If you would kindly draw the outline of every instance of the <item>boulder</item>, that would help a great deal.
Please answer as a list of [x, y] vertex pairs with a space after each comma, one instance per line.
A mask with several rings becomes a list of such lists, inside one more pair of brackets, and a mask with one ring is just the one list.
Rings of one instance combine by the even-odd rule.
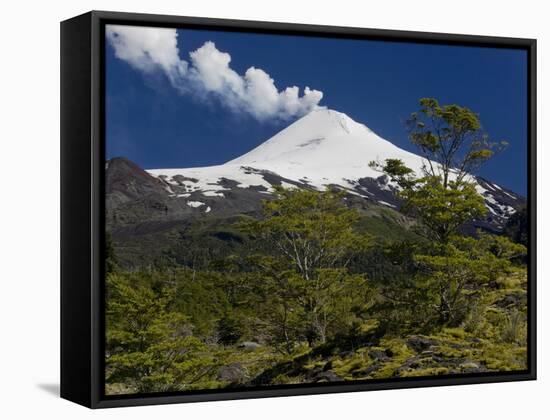
[[233, 383], [240, 383], [244, 381], [247, 377], [247, 370], [239, 363], [233, 363], [226, 366], [222, 366], [218, 371], [217, 378], [219, 381], [223, 381]]
[[261, 347], [261, 346], [259, 343], [250, 341], [246, 341], [239, 344], [238, 347], [239, 348], [247, 350], [254, 350]]

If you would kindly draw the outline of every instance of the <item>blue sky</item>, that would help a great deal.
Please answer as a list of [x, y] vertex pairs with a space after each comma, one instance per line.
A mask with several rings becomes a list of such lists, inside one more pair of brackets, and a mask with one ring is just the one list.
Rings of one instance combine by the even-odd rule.
[[[231, 54], [231, 69], [242, 76], [251, 65], [268, 73], [279, 90], [296, 85], [302, 95], [305, 86], [322, 91], [323, 97], [319, 104], [343, 112], [404, 149], [416, 151], [410, 144], [403, 124], [409, 114], [418, 108], [418, 98], [435, 96], [442, 104], [453, 103], [469, 107], [479, 114], [484, 128], [493, 140], [508, 140], [508, 148], [485, 165], [478, 173], [521, 194], [526, 194], [527, 164], [527, 59], [526, 51], [514, 50], [356, 40], [190, 30], [178, 30], [171, 50], [169, 44], [147, 44], [145, 48], [153, 48], [157, 45], [169, 45], [155, 56], [124, 55], [109, 42], [106, 49], [106, 140], [107, 158], [125, 156], [147, 169], [158, 168], [204, 166], [223, 163], [252, 149], [298, 118], [297, 114], [285, 113], [280, 110], [260, 112], [252, 104], [250, 112], [239, 112], [231, 109], [231, 102], [215, 95], [204, 95], [197, 89], [187, 89], [178, 74], [186, 71], [174, 57], [175, 50], [186, 65], [190, 63], [189, 53], [197, 50], [208, 41], [214, 42], [216, 49]], [[126, 45], [129, 54], [135, 52], [131, 45]]]

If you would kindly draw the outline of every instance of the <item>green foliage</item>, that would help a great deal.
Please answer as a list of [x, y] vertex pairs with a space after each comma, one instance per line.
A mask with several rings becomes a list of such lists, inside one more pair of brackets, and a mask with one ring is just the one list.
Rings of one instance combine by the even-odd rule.
[[414, 188], [405, 188], [400, 194], [405, 200], [404, 212], [414, 213], [428, 231], [426, 236], [440, 243], [446, 243], [452, 235], [456, 233], [462, 224], [480, 218], [485, 215], [486, 209], [483, 198], [476, 191], [473, 183], [449, 181], [446, 188], [440, 177], [427, 177], [418, 181]]
[[317, 269], [330, 268], [337, 266], [346, 267], [353, 253], [366, 248], [370, 243], [370, 239], [364, 235], [358, 235], [353, 228], [359, 217], [356, 211], [348, 208], [343, 204], [344, 193], [329, 191], [321, 192], [293, 189], [286, 190], [278, 187], [279, 200], [265, 201], [264, 206], [264, 218], [246, 225], [246, 230], [259, 237], [273, 248], [273, 252], [286, 261], [306, 280], [312, 277]]
[[501, 276], [510, 272], [511, 268], [510, 258], [516, 255], [516, 248], [522, 247], [512, 243], [505, 238], [485, 234], [481, 234], [479, 239], [460, 236], [453, 237], [448, 243], [441, 245], [431, 254], [424, 254], [414, 255], [419, 266], [417, 287], [425, 288], [430, 291], [431, 304], [435, 309], [439, 325], [460, 325], [467, 317], [469, 312], [482, 294], [485, 288], [490, 282], [494, 282]]
[[343, 328], [350, 328], [356, 318], [362, 314], [368, 305], [370, 290], [363, 276], [348, 273], [347, 267], [354, 255], [362, 250], [367, 249], [371, 242], [369, 237], [354, 232], [354, 225], [358, 219], [357, 213], [342, 204], [343, 194], [331, 191], [321, 192], [298, 190], [287, 190], [278, 188], [279, 199], [264, 204], [264, 218], [243, 226], [251, 235], [259, 238], [271, 248], [271, 255], [257, 255], [252, 262], [263, 277], [263, 286], [269, 291], [264, 294], [270, 296], [270, 304], [275, 307], [270, 316], [277, 338], [282, 338], [285, 350], [290, 354], [298, 341], [305, 339], [312, 345], [316, 342], [325, 343], [330, 333]]
[[[402, 168], [402, 163], [395, 161], [383, 167], [401, 187], [401, 197], [405, 200], [404, 211], [414, 214], [422, 223], [419, 231], [428, 240], [421, 245], [405, 243], [397, 250], [400, 259], [407, 258], [399, 263], [405, 277], [382, 288], [383, 306], [391, 309], [388, 320], [429, 329], [439, 325], [457, 325], [463, 322], [481, 294], [482, 287], [508, 269], [512, 257], [522, 255], [524, 249], [503, 237], [479, 233], [479, 239], [461, 236], [460, 229], [462, 225], [484, 215], [486, 210], [483, 199], [476, 191], [473, 184], [467, 182], [449, 181], [446, 186], [440, 176], [428, 176], [418, 179], [410, 177], [410, 173]], [[405, 174], [409, 177], [403, 181], [400, 174]], [[415, 313], [411, 313], [407, 307], [415, 308]]]
[[504, 322], [500, 326], [500, 332], [502, 341], [507, 342], [505, 343], [521, 344], [525, 342], [527, 333], [526, 328], [525, 315], [519, 311], [515, 310], [505, 316]]
[[379, 168], [401, 187], [400, 195], [404, 200], [403, 211], [416, 216], [422, 223], [424, 234], [429, 240], [421, 250], [417, 249], [409, 253], [414, 264], [411, 271], [413, 281], [384, 289], [383, 296], [399, 306], [412, 305], [411, 296], [423, 307], [424, 327], [449, 325], [456, 326], [465, 321], [481, 296], [486, 285], [510, 269], [510, 260], [525, 255], [525, 248], [502, 237], [480, 233], [478, 239], [461, 236], [460, 226], [486, 215], [485, 201], [476, 191], [474, 183], [468, 181], [467, 175], [489, 159], [500, 145], [490, 142], [482, 131], [478, 116], [469, 109], [455, 105], [440, 106], [436, 99], [424, 98], [420, 100], [420, 111], [412, 114], [408, 122], [411, 141], [420, 149], [428, 164], [422, 174], [416, 174], [397, 159], [389, 159], [383, 164], [371, 161], [371, 166]]
[[527, 248], [522, 244], [513, 242], [505, 236], [492, 235], [479, 230], [478, 235], [482, 248], [488, 251], [497, 258], [506, 261], [514, 261], [527, 255]]
[[402, 211], [417, 218], [425, 229], [424, 236], [442, 243], [447, 242], [450, 236], [456, 233], [459, 227], [465, 223], [483, 217], [487, 212], [483, 198], [476, 191], [475, 184], [462, 179], [452, 180], [447, 180], [439, 175], [428, 174], [418, 179], [411, 169], [406, 167], [400, 159], [387, 159], [385, 164], [371, 162], [371, 166], [379, 169], [385, 173], [402, 188], [399, 194], [404, 201]]
[[211, 370], [214, 363], [210, 358], [202, 356], [206, 348], [200, 340], [193, 336], [191, 327], [183, 314], [169, 310], [169, 305], [174, 293], [169, 289], [158, 294], [149, 288], [131, 285], [121, 276], [111, 273], [107, 279], [108, 295], [106, 313], [107, 324], [106, 349], [106, 383], [128, 382], [138, 392], [151, 392], [184, 389], [188, 384], [192, 384], [199, 380]]
[[487, 134], [483, 132], [479, 116], [469, 109], [455, 104], [441, 106], [435, 98], [423, 98], [419, 100], [420, 107], [419, 111], [412, 113], [407, 122], [411, 142], [417, 146], [427, 161], [426, 174], [433, 177], [440, 177], [445, 189], [450, 179], [450, 175], [453, 170], [459, 184], [468, 173], [472, 173], [496, 153], [504, 149], [507, 145], [506, 141], [496, 142], [491, 142]]

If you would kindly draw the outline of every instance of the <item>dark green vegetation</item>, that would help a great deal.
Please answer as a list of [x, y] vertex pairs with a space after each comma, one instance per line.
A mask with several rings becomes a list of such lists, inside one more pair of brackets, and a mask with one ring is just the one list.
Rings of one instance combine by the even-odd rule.
[[[398, 159], [372, 163], [399, 185], [403, 214], [376, 206], [366, 207], [342, 191], [277, 190], [277, 199], [264, 202], [263, 214], [191, 222], [185, 229], [168, 227], [158, 241], [136, 242], [135, 248], [107, 243], [107, 308], [106, 389], [108, 394], [201, 389], [437, 375], [526, 369], [526, 223], [520, 212], [510, 220], [503, 236], [478, 231], [474, 237], [462, 234], [461, 226], [487, 212], [483, 202], [467, 176], [502, 146], [491, 143], [481, 131], [478, 117], [466, 108], [439, 105], [435, 100], [424, 99], [409, 123], [411, 138], [426, 157], [427, 165], [423, 174], [415, 174]], [[135, 251], [154, 255], [153, 264], [128, 264]]]

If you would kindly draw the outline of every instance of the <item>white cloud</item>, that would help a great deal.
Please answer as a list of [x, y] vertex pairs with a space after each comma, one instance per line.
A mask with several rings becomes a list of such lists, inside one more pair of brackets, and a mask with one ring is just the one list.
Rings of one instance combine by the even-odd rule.
[[184, 76], [187, 72], [187, 62], [180, 59], [177, 44], [177, 32], [175, 29], [161, 28], [139, 27], [116, 25], [107, 25], [106, 30], [106, 37], [114, 48], [116, 57], [129, 63], [132, 67], [145, 72], [151, 72], [161, 69], [168, 75], [171, 81]]
[[182, 94], [191, 93], [200, 97], [215, 96], [224, 105], [236, 112], [245, 112], [260, 120], [271, 118], [285, 119], [290, 117], [303, 115], [317, 107], [323, 96], [323, 92], [306, 87], [301, 97], [297, 86], [288, 87], [282, 91], [278, 90], [273, 79], [262, 69], [251, 67], [242, 76], [230, 67], [231, 57], [229, 53], [218, 50], [213, 42], [207, 41], [198, 49], [189, 53], [190, 61], [182, 60], [177, 44], [178, 33], [175, 29], [111, 25], [107, 25], [106, 32], [107, 39], [113, 47], [117, 58], [123, 60], [136, 69], [146, 73], [158, 71], [164, 72], [174, 87]]
[[220, 91], [227, 87], [234, 92], [242, 92], [243, 82], [241, 77], [233, 70], [229, 66], [232, 57], [227, 53], [222, 52], [218, 50], [213, 42], [207, 41], [198, 49], [190, 53], [191, 62], [193, 66], [193, 71], [198, 81], [202, 82], [205, 88], [210, 91]]

